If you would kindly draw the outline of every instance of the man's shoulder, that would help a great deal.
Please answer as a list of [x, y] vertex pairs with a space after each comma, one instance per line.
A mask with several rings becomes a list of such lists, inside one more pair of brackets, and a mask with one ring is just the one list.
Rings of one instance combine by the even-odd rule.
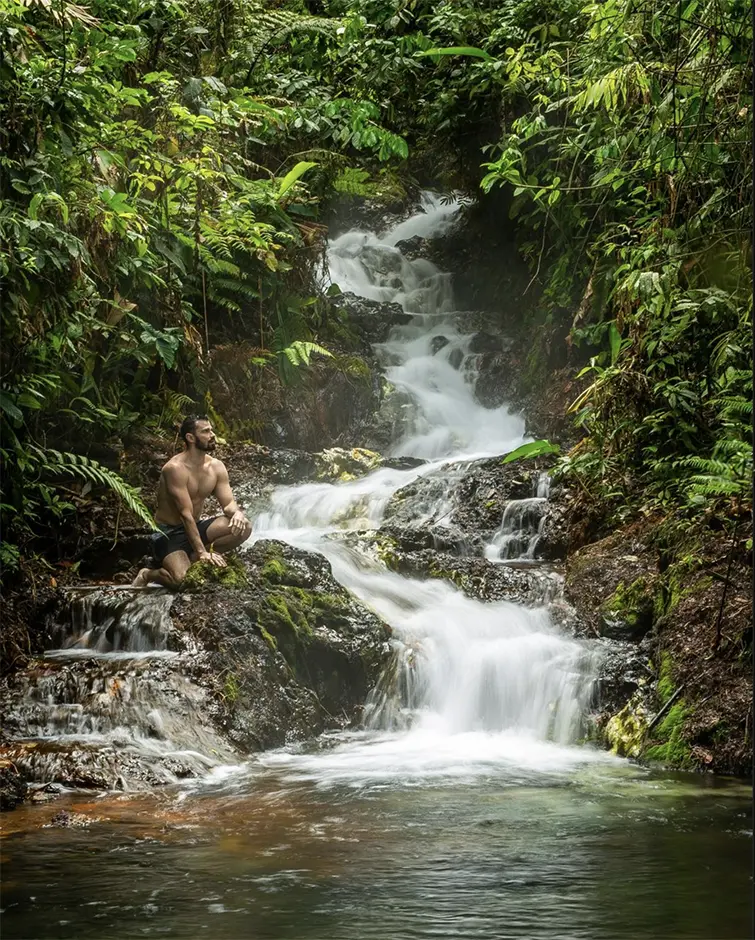
[[186, 473], [187, 469], [181, 457], [181, 454], [176, 454], [165, 463], [162, 468], [161, 473], [167, 476], [178, 476]]
[[220, 473], [227, 472], [225, 465], [219, 458], [211, 457], [210, 461], [209, 468], [212, 471], [216, 474]]

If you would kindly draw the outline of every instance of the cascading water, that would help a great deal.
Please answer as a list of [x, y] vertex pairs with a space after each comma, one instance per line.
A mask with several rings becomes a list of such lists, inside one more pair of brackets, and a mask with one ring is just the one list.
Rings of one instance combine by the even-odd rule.
[[546, 519], [547, 505], [550, 488], [550, 480], [547, 473], [541, 473], [537, 479], [535, 495], [529, 498], [510, 501], [505, 508], [500, 528], [489, 545], [485, 548], [485, 557], [491, 561], [504, 561], [531, 562], [535, 560], [538, 544], [541, 540]]
[[173, 596], [162, 590], [141, 592], [104, 590], [73, 595], [51, 632], [55, 646], [36, 661], [34, 668], [18, 675], [5, 705], [4, 728], [14, 742], [9, 752], [37, 781], [65, 779], [86, 786], [129, 789], [175, 782], [187, 776], [203, 775], [223, 760], [231, 761], [235, 756], [206, 722], [207, 694], [186, 676], [191, 656], [166, 649]]
[[[398, 429], [392, 453], [429, 459], [472, 457], [505, 453], [524, 441], [524, 420], [505, 407], [486, 409], [474, 399], [474, 357], [468, 352], [473, 333], [463, 334], [457, 327], [451, 278], [426, 259], [408, 260], [396, 246], [397, 242], [417, 236], [425, 237], [441, 234], [451, 225], [460, 205], [458, 201], [444, 201], [425, 193], [422, 210], [381, 237], [358, 231], [345, 233], [330, 244], [327, 257], [330, 278], [342, 289], [370, 299], [396, 303], [415, 318], [407, 326], [394, 330], [388, 341], [376, 347], [383, 363], [387, 380], [407, 397], [403, 426]], [[458, 370], [452, 363], [461, 356], [462, 361]], [[438, 350], [438, 339], [448, 341]]]
[[[341, 484], [309, 484], [275, 489], [269, 508], [254, 521], [255, 539], [276, 538], [327, 555], [336, 578], [392, 625], [397, 657], [366, 705], [367, 734], [352, 736], [338, 747], [308, 757], [283, 752], [267, 755], [263, 761], [322, 779], [456, 775], [488, 770], [491, 764], [542, 769], [586, 758], [585, 753], [566, 746], [578, 736], [581, 718], [590, 698], [596, 664], [589, 647], [557, 633], [545, 607], [530, 610], [508, 602], [486, 604], [470, 599], [445, 582], [412, 580], [389, 571], [338, 539], [343, 530], [378, 529], [390, 495], [413, 480], [445, 467], [450, 481], [466, 461], [508, 452], [526, 441], [523, 419], [506, 408], [486, 409], [474, 399], [475, 361], [469, 350], [471, 335], [459, 330], [450, 277], [425, 260], [408, 260], [395, 244], [416, 235], [430, 236], [448, 229], [458, 206], [425, 194], [421, 211], [379, 238], [370, 232], [349, 232], [332, 241], [328, 251], [329, 276], [341, 289], [378, 301], [399, 303], [413, 318], [409, 324], [394, 329], [386, 342], [376, 347], [389, 381], [406, 395], [403, 422], [396, 431], [393, 454], [426, 458], [427, 463], [408, 471], [381, 469], [361, 479]], [[538, 493], [530, 503], [546, 503], [545, 478]], [[507, 535], [514, 536], [513, 520], [506, 520]]]

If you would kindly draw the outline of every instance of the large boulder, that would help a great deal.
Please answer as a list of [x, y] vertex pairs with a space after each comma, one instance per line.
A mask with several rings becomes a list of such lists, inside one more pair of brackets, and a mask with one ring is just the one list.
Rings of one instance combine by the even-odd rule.
[[390, 653], [388, 626], [356, 600], [333, 578], [328, 561], [321, 555], [298, 550], [281, 542], [268, 541], [255, 543], [241, 558], [248, 583], [232, 591], [208, 584], [196, 595], [179, 594], [171, 614], [182, 630], [199, 640], [208, 651], [213, 674], [223, 676], [233, 692], [225, 696], [223, 725], [232, 744], [244, 751], [275, 746], [291, 740], [311, 737], [328, 728], [341, 727], [358, 722], [363, 704]]
[[269, 446], [313, 450], [338, 444], [353, 445], [361, 439], [361, 430], [378, 408], [381, 400], [381, 370], [368, 345], [349, 331], [348, 326], [334, 321], [331, 332], [339, 334], [324, 341], [332, 355], [325, 358], [314, 353], [308, 366], [290, 366], [286, 360], [281, 366], [290, 373], [283, 382], [279, 364], [268, 353], [247, 343], [237, 343], [215, 347], [212, 351], [210, 370], [213, 405], [217, 414], [216, 429], [221, 436], [239, 439], [254, 439]]
[[[503, 464], [500, 456], [440, 469], [415, 480], [395, 492], [385, 508], [385, 524], [392, 534], [407, 544], [410, 539], [414, 547], [450, 549], [467, 554], [481, 554], [501, 525], [506, 507], [513, 501], [526, 500], [536, 496], [541, 475], [551, 462], [546, 458], [519, 463]], [[563, 527], [554, 521], [546, 536], [542, 536], [538, 544], [538, 555], [552, 560], [563, 558]], [[546, 516], [560, 504], [549, 502], [541, 507]], [[559, 487], [554, 487], [553, 496], [557, 500], [562, 496]]]

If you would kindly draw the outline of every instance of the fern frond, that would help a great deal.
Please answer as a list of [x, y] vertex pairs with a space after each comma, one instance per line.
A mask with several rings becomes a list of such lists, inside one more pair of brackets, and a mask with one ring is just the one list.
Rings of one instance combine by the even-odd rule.
[[106, 487], [118, 495], [132, 512], [153, 530], [157, 528], [149, 510], [140, 497], [139, 490], [129, 485], [116, 473], [105, 467], [98, 462], [85, 456], [60, 451], [50, 448], [42, 448], [31, 444], [27, 449], [36, 456], [39, 472], [53, 475], [63, 474]]
[[279, 355], [284, 356], [294, 366], [309, 365], [312, 354], [317, 353], [326, 357], [333, 358], [333, 355], [330, 351], [316, 343], [305, 341], [295, 341], [288, 346], [279, 351]]

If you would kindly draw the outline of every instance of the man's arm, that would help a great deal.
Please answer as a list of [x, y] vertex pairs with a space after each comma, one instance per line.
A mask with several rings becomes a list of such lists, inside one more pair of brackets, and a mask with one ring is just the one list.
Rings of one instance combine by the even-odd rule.
[[166, 489], [169, 496], [173, 501], [179, 514], [191, 546], [198, 558], [208, 554], [199, 533], [194, 515], [192, 502], [188, 490], [188, 482], [189, 476], [188, 471], [183, 468], [175, 466], [166, 467], [163, 471], [165, 477]]
[[230, 519], [230, 530], [235, 534], [241, 533], [247, 524], [247, 519], [236, 503], [231, 490], [227, 469], [222, 462], [218, 460], [217, 479], [214, 494], [225, 516]]

